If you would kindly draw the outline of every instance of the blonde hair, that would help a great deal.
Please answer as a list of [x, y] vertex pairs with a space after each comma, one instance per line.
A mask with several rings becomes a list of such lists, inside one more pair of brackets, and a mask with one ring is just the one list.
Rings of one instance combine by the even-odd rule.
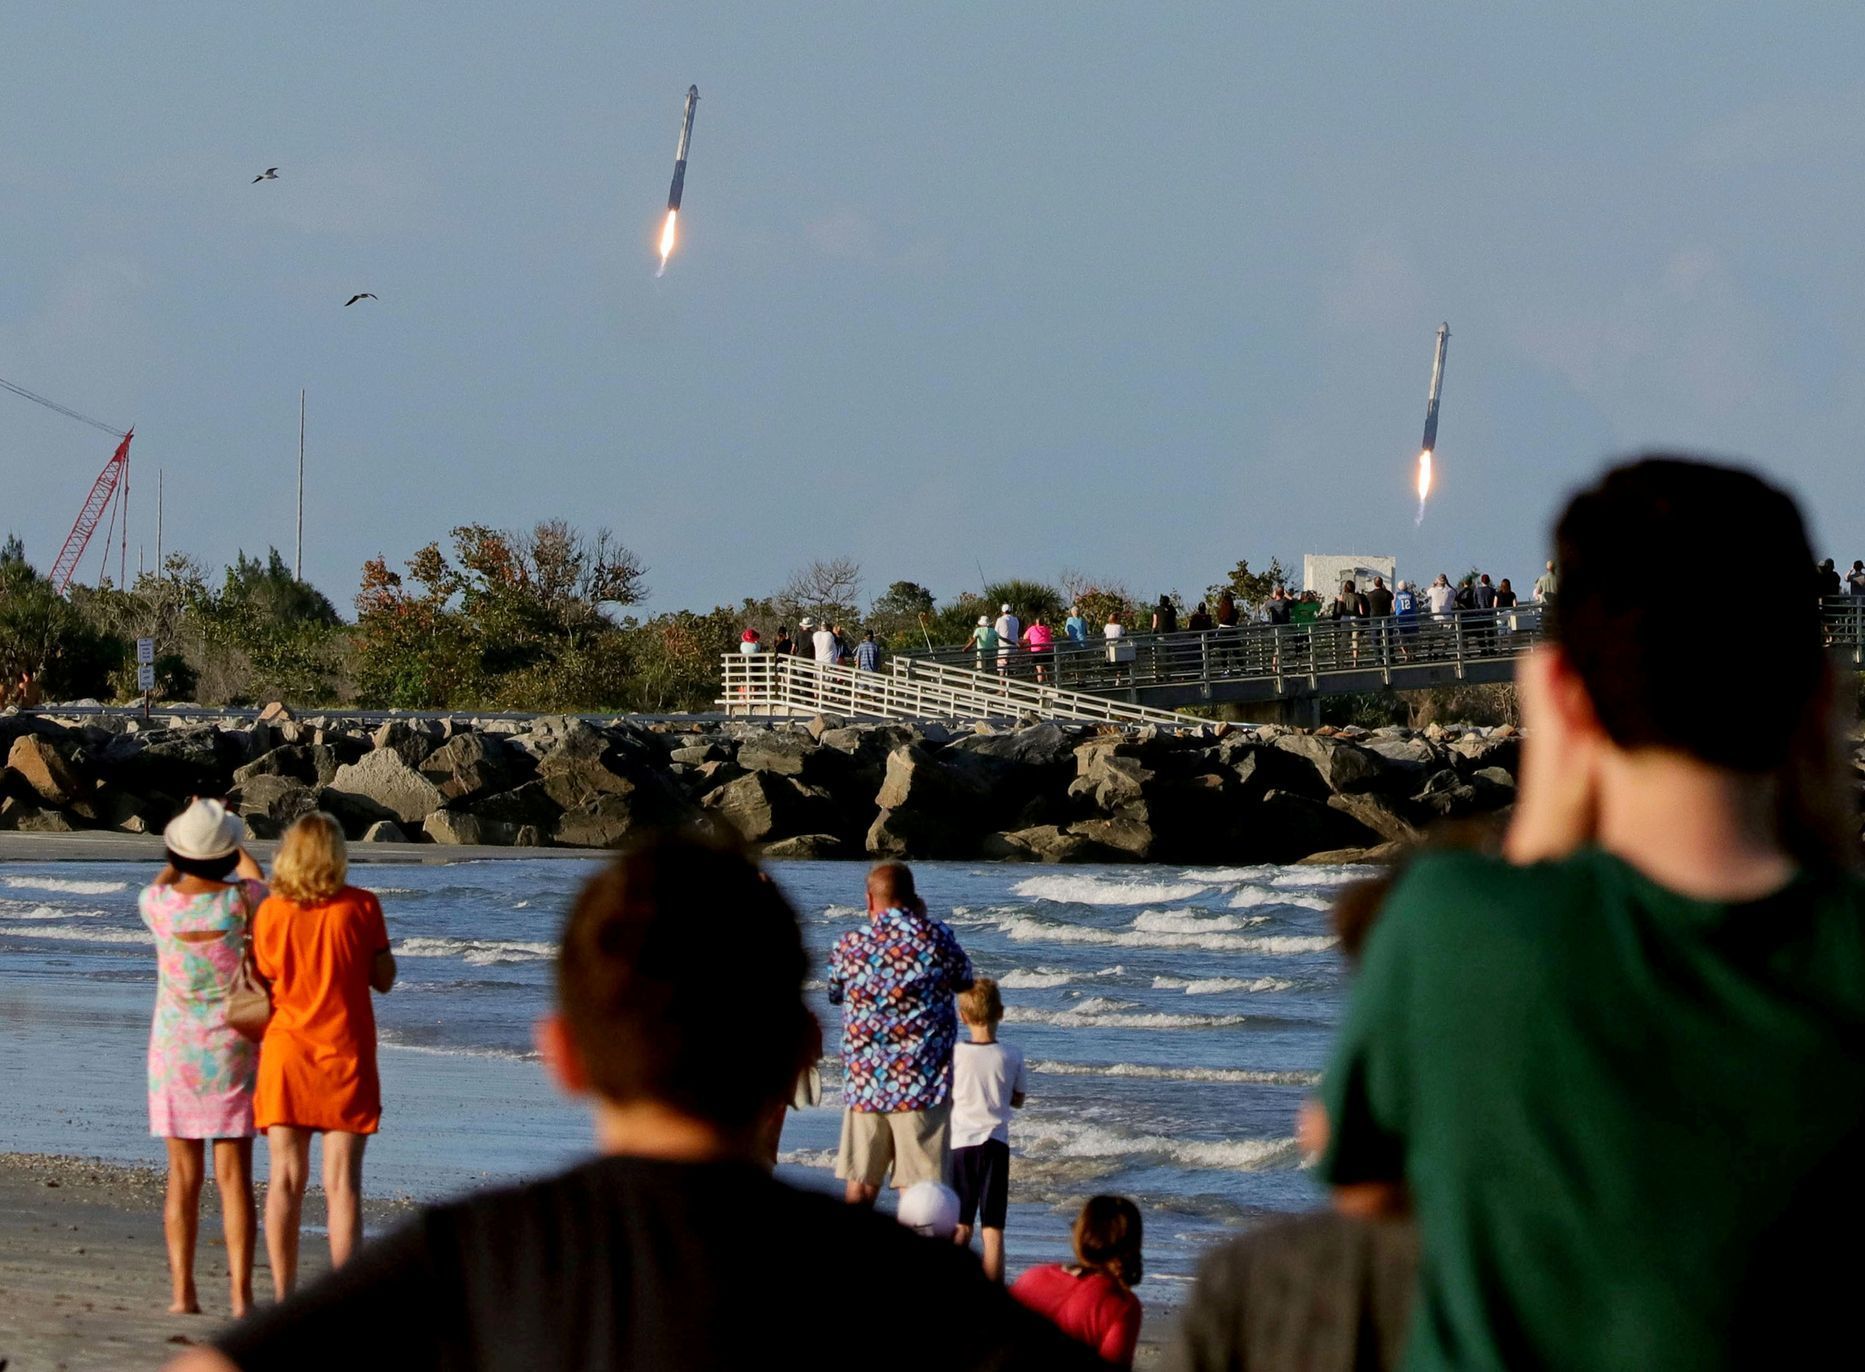
[[1004, 1018], [1004, 1007], [997, 981], [988, 977], [977, 977], [970, 988], [958, 995], [958, 1004], [961, 1016], [967, 1023], [994, 1026]]
[[347, 856], [343, 832], [337, 820], [329, 813], [318, 811], [305, 814], [290, 827], [284, 835], [274, 861], [271, 890], [301, 905], [318, 904], [329, 899], [345, 886], [347, 875]]

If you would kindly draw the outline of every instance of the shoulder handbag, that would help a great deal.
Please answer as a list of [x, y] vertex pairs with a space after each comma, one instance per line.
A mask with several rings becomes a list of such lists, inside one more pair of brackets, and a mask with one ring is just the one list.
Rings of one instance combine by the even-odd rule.
[[256, 1042], [263, 1038], [274, 1011], [270, 984], [259, 974], [254, 957], [252, 926], [258, 914], [256, 909], [250, 913], [242, 958], [228, 991], [225, 1015], [226, 1023], [245, 1037]]

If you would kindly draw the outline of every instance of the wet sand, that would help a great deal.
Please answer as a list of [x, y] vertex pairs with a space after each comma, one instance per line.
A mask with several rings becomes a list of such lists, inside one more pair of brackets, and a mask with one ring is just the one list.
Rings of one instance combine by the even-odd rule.
[[[0, 1154], [0, 1355], [11, 1372], [35, 1372], [39, 1369], [146, 1369], [158, 1367], [189, 1341], [206, 1341], [228, 1318], [227, 1272], [217, 1196], [211, 1181], [204, 1187], [196, 1276], [204, 1314], [191, 1316], [170, 1315], [162, 1220], [165, 1175], [158, 1170], [120, 1166], [89, 1159], [29, 1154]], [[300, 1270], [307, 1279], [327, 1270], [322, 1194], [314, 1188], [307, 1196]], [[366, 1229], [380, 1232], [412, 1209], [407, 1202], [379, 1200], [366, 1202]], [[269, 1300], [270, 1272], [261, 1242], [255, 1264], [255, 1291], [263, 1305]]]
[[[168, 1291], [162, 1228], [163, 1172], [82, 1158], [33, 1154], [0, 1154], [0, 1356], [9, 1372], [63, 1369], [117, 1372], [158, 1367], [188, 1343], [208, 1340], [228, 1319], [225, 1255], [219, 1232], [219, 1201], [211, 1181], [204, 1187], [196, 1273], [203, 1315], [167, 1315]], [[321, 1193], [314, 1188], [306, 1197], [301, 1272], [306, 1281], [327, 1270]], [[367, 1200], [367, 1229], [376, 1235], [393, 1226], [414, 1208], [407, 1200]], [[1171, 1323], [1146, 1328], [1135, 1366], [1157, 1367]], [[261, 1307], [269, 1303], [270, 1273], [261, 1239], [255, 1263], [255, 1293]], [[264, 1183], [257, 1187], [262, 1212]]]

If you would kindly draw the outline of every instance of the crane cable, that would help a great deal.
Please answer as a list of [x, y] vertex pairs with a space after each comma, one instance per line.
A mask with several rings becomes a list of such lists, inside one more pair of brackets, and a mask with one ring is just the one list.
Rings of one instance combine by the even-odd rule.
[[80, 413], [4, 378], [0, 378], [0, 388], [61, 414], [110, 434], [120, 439], [127, 436], [125, 431]]

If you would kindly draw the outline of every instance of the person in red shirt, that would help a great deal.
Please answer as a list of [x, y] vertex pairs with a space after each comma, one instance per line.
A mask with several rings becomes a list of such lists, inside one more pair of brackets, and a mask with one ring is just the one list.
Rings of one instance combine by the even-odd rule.
[[1093, 1349], [1104, 1360], [1123, 1369], [1132, 1367], [1143, 1314], [1141, 1303], [1131, 1290], [1142, 1281], [1142, 1216], [1136, 1204], [1123, 1197], [1100, 1195], [1087, 1200], [1072, 1229], [1076, 1264], [1049, 1264], [1028, 1270], [1012, 1285], [1011, 1294], [1025, 1306], [1048, 1319], [1066, 1334]]

